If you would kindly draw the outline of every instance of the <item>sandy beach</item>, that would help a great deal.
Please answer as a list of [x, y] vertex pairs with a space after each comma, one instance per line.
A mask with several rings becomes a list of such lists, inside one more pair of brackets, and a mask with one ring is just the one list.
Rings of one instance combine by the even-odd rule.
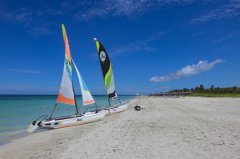
[[[42, 132], [31, 134], [26, 137], [18, 139], [0, 147], [0, 159], [32, 159], [43, 158], [60, 159], [73, 158], [109, 159], [126, 158], [130, 159], [151, 158], [178, 158], [191, 159], [214, 158], [218, 159], [227, 158], [240, 158], [240, 98], [213, 98], [191, 97], [172, 98], [154, 97], [138, 97], [130, 101], [130, 106], [127, 111], [107, 117], [98, 122], [84, 125]], [[138, 104], [145, 108], [141, 111], [135, 111], [132, 107]]]

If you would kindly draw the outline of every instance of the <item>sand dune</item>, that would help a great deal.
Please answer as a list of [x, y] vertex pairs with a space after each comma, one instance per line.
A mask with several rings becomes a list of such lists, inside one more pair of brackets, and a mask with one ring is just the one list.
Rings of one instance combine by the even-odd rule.
[[[20, 159], [48, 158], [57, 159], [75, 158], [108, 159], [129, 158], [127, 159], [154, 158], [182, 158], [187, 159], [200, 158], [214, 158], [218, 159], [225, 158], [239, 158], [240, 154], [240, 98], [205, 98], [195, 97], [173, 98], [149, 97], [138, 97], [130, 101], [130, 107], [127, 111], [111, 116], [105, 118], [101, 121], [94, 123], [68, 128], [54, 130], [32, 134], [26, 137], [19, 139], [0, 147], [0, 158], [7, 159], [15, 158]], [[144, 109], [141, 111], [134, 111], [132, 107], [137, 104], [141, 105]]]

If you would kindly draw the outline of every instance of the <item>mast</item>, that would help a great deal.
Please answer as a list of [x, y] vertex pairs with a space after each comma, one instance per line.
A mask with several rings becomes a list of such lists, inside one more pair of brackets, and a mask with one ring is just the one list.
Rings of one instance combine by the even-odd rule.
[[76, 115], [79, 114], [77, 103], [76, 94], [75, 96], [74, 86], [71, 88], [73, 88], [74, 98], [76, 111]]
[[55, 103], [54, 107], [50, 115], [49, 119], [51, 120], [53, 114], [57, 105], [57, 103]]

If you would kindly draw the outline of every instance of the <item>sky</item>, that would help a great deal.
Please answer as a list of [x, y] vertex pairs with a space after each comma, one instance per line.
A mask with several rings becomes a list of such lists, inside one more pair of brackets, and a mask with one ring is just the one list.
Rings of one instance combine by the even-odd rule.
[[[97, 55], [95, 43], [93, 39], [95, 36], [104, 45], [110, 57], [115, 78], [117, 94], [143, 94], [168, 91], [173, 89], [194, 87], [203, 84], [206, 88], [212, 85], [221, 87], [232, 86], [240, 86], [240, 75], [239, 71], [240, 65], [240, 0], [112, 0], [81, 0], [33, 0], [18, 1], [0, 0], [0, 54], [1, 58], [0, 71], [0, 94], [57, 94], [60, 86], [64, 59], [64, 47], [61, 29], [61, 24], [64, 23], [66, 28], [72, 56], [92, 94], [105, 94], [104, 83]], [[73, 81], [76, 92], [80, 93], [76, 73], [73, 71]]]

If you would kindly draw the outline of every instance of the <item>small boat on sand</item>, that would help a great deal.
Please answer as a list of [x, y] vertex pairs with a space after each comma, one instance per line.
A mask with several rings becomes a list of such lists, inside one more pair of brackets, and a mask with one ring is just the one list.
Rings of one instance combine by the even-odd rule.
[[[121, 112], [127, 109], [128, 107], [128, 103], [126, 102], [121, 102], [116, 93], [115, 86], [115, 84], [113, 72], [109, 57], [103, 45], [95, 38], [94, 39], [96, 43], [97, 51], [102, 71], [105, 86], [109, 104], [107, 108], [104, 109], [106, 116]], [[114, 101], [118, 101], [118, 104], [112, 104], [112, 102], [113, 102], [117, 103]]]
[[[98, 111], [97, 106], [95, 110], [90, 112], [84, 113], [79, 112], [73, 84], [72, 79], [72, 64], [73, 64], [76, 71], [81, 90], [82, 96], [83, 105], [87, 105], [94, 104], [96, 105], [94, 100], [86, 84], [80, 74], [77, 67], [71, 57], [69, 45], [67, 36], [65, 28], [63, 24], [62, 23], [62, 28], [63, 36], [65, 47], [65, 56], [63, 73], [61, 85], [57, 99], [56, 103], [49, 117], [47, 116], [49, 115], [44, 115], [33, 121], [30, 125], [27, 130], [30, 133], [36, 131], [34, 130], [45, 128], [50, 129], [67, 127], [76, 125], [89, 123], [97, 121], [101, 119], [105, 116], [105, 111], [103, 110], [99, 110]], [[54, 118], [52, 117], [55, 110], [59, 103], [75, 106], [76, 113], [72, 115], [68, 116], [56, 117]]]

